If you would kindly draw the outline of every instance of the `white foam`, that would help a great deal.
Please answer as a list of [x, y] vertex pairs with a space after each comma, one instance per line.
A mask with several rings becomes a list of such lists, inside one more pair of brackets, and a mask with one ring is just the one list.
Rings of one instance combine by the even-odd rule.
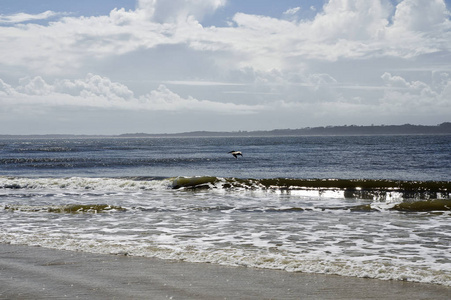
[[59, 178], [32, 178], [10, 177], [0, 177], [0, 187], [7, 187], [33, 189], [47, 189], [58, 190], [62, 189], [67, 190], [111, 190], [115, 191], [126, 190], [139, 190], [166, 189], [171, 186], [171, 179], [163, 180], [138, 180], [114, 178], [93, 178], [81, 177]]
[[331, 190], [326, 193], [327, 197], [293, 193], [274, 193], [270, 191], [241, 189], [230, 191], [226, 189], [214, 189], [195, 191], [171, 190], [171, 180], [139, 181], [128, 179], [79, 178], [37, 179], [11, 178], [0, 177], [0, 185], [13, 184], [22, 185], [22, 189], [0, 189], [4, 205], [35, 208], [79, 203], [86, 204], [104, 203], [126, 207], [126, 212], [108, 212], [95, 215], [91, 213], [49, 213], [45, 210], [0, 211], [0, 242], [43, 246], [60, 249], [101, 253], [127, 253], [131, 255], [254, 267], [353, 276], [435, 283], [451, 286], [451, 255], [448, 248], [451, 237], [449, 230], [449, 215], [404, 214], [383, 208], [397, 202], [396, 197], [388, 201], [375, 201], [375, 206], [380, 205], [380, 212], [353, 212], [343, 209], [321, 209], [327, 206], [345, 207], [351, 203], [358, 204], [363, 200], [345, 199]]

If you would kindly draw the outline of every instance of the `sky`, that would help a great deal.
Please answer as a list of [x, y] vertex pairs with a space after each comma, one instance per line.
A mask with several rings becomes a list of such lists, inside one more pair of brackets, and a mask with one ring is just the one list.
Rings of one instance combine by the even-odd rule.
[[410, 124], [433, 125], [451, 121], [451, 0], [142, 0], [0, 0], [0, 134], [111, 134], [134, 133], [174, 133], [192, 131], [245, 131], [347, 125], [387, 125]]

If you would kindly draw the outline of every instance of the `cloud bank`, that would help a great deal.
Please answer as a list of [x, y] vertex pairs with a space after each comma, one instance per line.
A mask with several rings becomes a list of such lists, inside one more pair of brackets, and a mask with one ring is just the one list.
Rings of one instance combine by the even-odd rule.
[[20, 85], [13, 87], [0, 79], [0, 95], [4, 104], [17, 105], [23, 104], [40, 106], [44, 105], [63, 106], [71, 106], [105, 108], [109, 108], [121, 110], [174, 111], [179, 110], [188, 111], [192, 110], [199, 111], [209, 111], [223, 114], [240, 112], [240, 114], [253, 113], [265, 108], [263, 106], [255, 105], [254, 106], [229, 103], [221, 103], [205, 100], [199, 100], [192, 97], [183, 98], [162, 84], [158, 86], [158, 88], [136, 98], [133, 92], [126, 86], [117, 82], [113, 82], [108, 78], [92, 74], [88, 74], [84, 79], [68, 80], [56, 80], [51, 84], [47, 83], [43, 78], [39, 76], [32, 78], [21, 78]]

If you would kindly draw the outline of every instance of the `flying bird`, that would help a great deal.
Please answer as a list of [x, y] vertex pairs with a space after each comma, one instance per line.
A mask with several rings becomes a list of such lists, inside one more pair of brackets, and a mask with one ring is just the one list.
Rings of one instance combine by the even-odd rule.
[[231, 154], [236, 158], [239, 156], [243, 156], [241, 151], [229, 151], [231, 152], [227, 152]]

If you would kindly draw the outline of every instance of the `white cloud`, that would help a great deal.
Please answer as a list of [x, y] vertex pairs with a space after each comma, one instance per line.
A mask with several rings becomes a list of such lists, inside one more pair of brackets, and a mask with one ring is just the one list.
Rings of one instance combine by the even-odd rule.
[[71, 106], [116, 109], [154, 111], [177, 111], [181, 112], [192, 111], [200, 111], [231, 114], [246, 114], [253, 113], [266, 109], [261, 105], [246, 105], [230, 103], [225, 103], [206, 100], [199, 100], [190, 96], [183, 98], [162, 84], [156, 89], [147, 94], [135, 97], [133, 92], [125, 85], [112, 81], [108, 78], [92, 74], [88, 74], [84, 79], [66, 80], [57, 80], [52, 84], [47, 83], [42, 77], [38, 76], [34, 78], [24, 78], [20, 80], [20, 85], [15, 88], [0, 79], [0, 95], [5, 96], [0, 99], [0, 104], [7, 106], [13, 104], [17, 107], [21, 105], [36, 106], [41, 105], [67, 107]]
[[205, 15], [212, 13], [226, 4], [226, 0], [173, 0], [169, 1], [165, 0], [138, 0], [138, 8], [146, 13], [146, 15], [150, 20], [161, 23], [171, 23], [184, 22], [191, 18], [201, 21]]
[[397, 5], [393, 18], [393, 24], [387, 27], [381, 34], [383, 41], [386, 41], [386, 53], [390, 55], [411, 58], [419, 55], [443, 51], [449, 51], [451, 48], [451, 23], [448, 18], [450, 13], [447, 9], [444, 0], [404, 0]]
[[327, 85], [332, 85], [337, 84], [337, 80], [328, 74], [311, 74], [308, 81], [314, 86]]
[[[389, 73], [385, 72], [381, 77], [388, 86], [393, 87], [397, 87], [405, 89], [404, 93], [415, 94], [422, 97], [432, 98], [436, 98], [436, 99], [440, 98], [440, 95], [442, 92], [451, 82], [448, 77], [449, 76], [447, 73], [443, 73], [443, 77], [444, 79], [440, 85], [435, 88], [423, 82], [419, 81], [412, 81], [410, 82], [400, 76], [393, 76]], [[401, 90], [397, 92], [402, 92]]]
[[46, 83], [40, 76], [36, 76], [38, 77], [32, 78], [27, 77], [20, 79], [20, 83], [21, 85], [17, 88], [17, 92], [20, 92], [29, 95], [47, 95], [51, 94], [54, 90], [54, 88]]
[[398, 4], [393, 20], [394, 27], [398, 27], [405, 30], [420, 31], [422, 32], [440, 29], [444, 26], [449, 26], [449, 19], [448, 21], [449, 13], [443, 0], [404, 0]]
[[[394, 8], [389, 0], [368, 1], [362, 0], [330, 0], [313, 20], [289, 21], [269, 17], [238, 13], [233, 17], [234, 27], [202, 27], [197, 20], [225, 5], [226, 0], [196, 0], [171, 2], [159, 0], [139, 0], [136, 10], [114, 9], [108, 16], [88, 17], [65, 17], [46, 26], [33, 24], [0, 28], [0, 64], [15, 65], [50, 74], [86, 71], [93, 58], [103, 60], [109, 57], [116, 57], [144, 49], [154, 49], [163, 45], [189, 45], [194, 51], [219, 53], [213, 58], [215, 64], [233, 69], [250, 67], [261, 70], [300, 68], [309, 59], [335, 61], [341, 58], [399, 57], [406, 58], [451, 49], [451, 28], [444, 0], [403, 0]], [[286, 10], [286, 13], [295, 13], [296, 9]]]
[[11, 24], [27, 22], [32, 21], [43, 20], [60, 15], [60, 14], [49, 10], [39, 14], [35, 14], [19, 13], [11, 15], [0, 15], [0, 24], [2, 23], [7, 24]]
[[10, 85], [6, 83], [1, 79], [0, 80], [0, 96], [2, 96], [11, 95], [15, 93], [15, 89]]
[[[431, 17], [438, 26], [432, 27], [424, 26], [421, 31], [417, 31], [408, 26], [404, 26], [405, 22], [395, 16], [405, 9], [406, 0], [393, 7], [390, 1], [383, 0], [377, 1], [351, 0], [330, 0], [313, 20], [295, 21], [291, 22], [270, 17], [237, 13], [233, 18], [235, 27], [227, 28], [205, 28], [200, 31], [193, 31], [190, 45], [195, 49], [201, 51], [225, 51], [234, 53], [233, 58], [223, 64], [237, 68], [250, 67], [262, 70], [300, 68], [305, 61], [313, 59], [317, 60], [336, 61], [340, 59], [351, 59], [387, 57], [412, 58], [420, 55], [442, 51], [448, 51], [451, 47], [451, 28], [443, 15], [449, 14], [442, 0], [435, 0], [429, 4], [427, 12], [431, 11]], [[433, 17], [436, 11], [442, 11], [441, 15]], [[419, 15], [414, 19], [424, 18]]]
[[386, 72], [381, 77], [387, 86], [392, 87], [397, 87], [400, 89], [386, 89], [383, 97], [381, 101], [389, 110], [399, 112], [404, 110], [404, 113], [417, 115], [424, 114], [440, 114], [445, 111], [451, 111], [450, 92], [451, 81], [448, 76], [450, 75], [444, 72], [443, 76], [444, 80], [438, 85], [434, 87], [424, 82], [418, 81], [409, 81], [400, 76], [394, 76], [391, 74]]
[[132, 99], [134, 95], [132, 91], [126, 86], [117, 82], [113, 82], [108, 78], [97, 75], [92, 74], [88, 74], [85, 79], [70, 80], [64, 80], [56, 82], [56, 90], [61, 93], [65, 93], [86, 98], [89, 97], [104, 97], [108, 99], [118, 100], [122, 100], [126, 101]]
[[168, 89], [165, 85], [161, 85], [150, 93], [140, 97], [140, 101], [143, 102], [148, 109], [153, 110], [190, 111], [209, 111], [224, 114], [222, 113], [231, 114], [246, 114], [253, 113], [267, 109], [262, 105], [246, 105], [230, 103], [213, 102], [206, 100], [198, 100], [190, 96], [186, 98], [182, 98], [177, 94]]
[[387, 26], [391, 11], [391, 7], [388, 1], [374, 1], [356, 0], [352, 1], [336, 0], [330, 0], [324, 7], [323, 12], [318, 14], [314, 20], [309, 24], [302, 25], [310, 27], [313, 38], [319, 41], [324, 40], [331, 42], [335, 42], [344, 39], [351, 41], [365, 41], [377, 37], [378, 33]]
[[93, 58], [100, 60], [113, 56], [115, 57], [144, 48], [152, 48], [160, 45], [181, 43], [174, 35], [176, 26], [172, 24], [159, 24], [146, 20], [140, 11], [126, 11], [122, 9], [113, 9], [108, 16], [80, 17], [64, 17], [47, 25], [27, 24], [11, 27], [0, 27], [0, 64], [19, 66], [23, 66], [31, 70], [47, 74], [61, 74], [77, 71], [90, 65]]
[[294, 7], [296, 8], [291, 8], [287, 10], [282, 14], [286, 15], [294, 15], [298, 12], [300, 11], [301, 7]]

